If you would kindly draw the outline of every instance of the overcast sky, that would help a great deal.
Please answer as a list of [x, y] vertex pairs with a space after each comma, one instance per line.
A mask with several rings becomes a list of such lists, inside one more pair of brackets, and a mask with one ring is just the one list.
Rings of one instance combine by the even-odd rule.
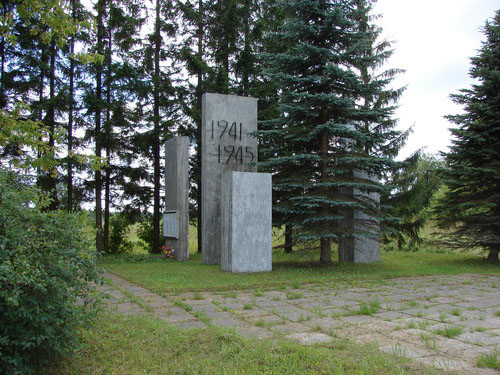
[[445, 151], [450, 143], [450, 134], [448, 129], [453, 125], [442, 116], [459, 112], [461, 108], [450, 101], [449, 94], [458, 92], [459, 89], [469, 87], [472, 82], [468, 75], [470, 64], [470, 57], [475, 56], [485, 38], [481, 30], [486, 20], [492, 18], [496, 10], [500, 8], [500, 0], [379, 0], [374, 11], [384, 16], [376, 22], [384, 29], [384, 38], [395, 41], [395, 53], [386, 67], [397, 67], [407, 70], [395, 81], [398, 86], [407, 85], [407, 89], [399, 103], [400, 107], [397, 114], [400, 128], [407, 128], [414, 124], [414, 130], [401, 154], [404, 158], [423, 146], [427, 152], [434, 153]]

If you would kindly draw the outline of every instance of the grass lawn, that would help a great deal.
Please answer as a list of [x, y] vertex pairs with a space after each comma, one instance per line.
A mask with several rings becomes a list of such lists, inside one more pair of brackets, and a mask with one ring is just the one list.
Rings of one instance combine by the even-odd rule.
[[[208, 291], [258, 288], [262, 289], [296, 287], [306, 283], [318, 283], [332, 286], [339, 283], [348, 283], [352, 285], [369, 282], [382, 284], [386, 278], [466, 273], [489, 274], [500, 274], [500, 266], [486, 263], [484, 255], [470, 255], [450, 253], [422, 252], [382, 252], [382, 261], [377, 264], [341, 264], [335, 263], [329, 267], [322, 267], [317, 263], [318, 251], [300, 250], [289, 255], [279, 251], [273, 253], [273, 272], [250, 274], [234, 274], [221, 271], [218, 265], [202, 265], [200, 254], [191, 254], [188, 262], [167, 261], [160, 257], [134, 255], [126, 257], [110, 257], [103, 259], [102, 267], [130, 281], [141, 285], [157, 293], [164, 293], [192, 291]], [[332, 254], [332, 259], [336, 259], [336, 254]]]
[[89, 330], [82, 333], [83, 348], [72, 357], [56, 362], [55, 367], [43, 370], [39, 375], [108, 375], [213, 374], [294, 374], [363, 375], [396, 374], [402, 375], [445, 374], [445, 372], [435, 369], [427, 368], [403, 358], [392, 355], [380, 353], [375, 346], [355, 346], [348, 342], [339, 340], [326, 344], [304, 347], [296, 343], [285, 341], [278, 337], [262, 340], [250, 340], [242, 338], [231, 331], [214, 328], [183, 330], [169, 326], [158, 319], [145, 316], [130, 317], [104, 312], [95, 326]]

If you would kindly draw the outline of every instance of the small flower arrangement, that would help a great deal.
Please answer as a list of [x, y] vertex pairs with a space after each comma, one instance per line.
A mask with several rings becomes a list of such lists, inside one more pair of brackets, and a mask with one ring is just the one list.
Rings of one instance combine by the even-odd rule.
[[165, 258], [170, 259], [174, 259], [175, 257], [175, 250], [171, 247], [164, 245], [161, 248]]

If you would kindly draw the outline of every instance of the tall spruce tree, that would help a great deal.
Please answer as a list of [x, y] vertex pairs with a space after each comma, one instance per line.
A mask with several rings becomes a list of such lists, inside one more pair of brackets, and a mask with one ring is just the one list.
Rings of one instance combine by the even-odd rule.
[[446, 117], [458, 127], [450, 129], [453, 136], [450, 152], [444, 154], [447, 167], [444, 180], [448, 190], [437, 208], [441, 227], [452, 228], [451, 234], [444, 237], [445, 243], [455, 248], [480, 248], [489, 250], [488, 261], [497, 262], [500, 249], [500, 83], [500, 9], [492, 19], [487, 21], [484, 28], [485, 40], [477, 56], [471, 58], [470, 76], [477, 82], [469, 89], [462, 89], [459, 94], [451, 95], [454, 102], [463, 106], [465, 113]]
[[[300, 232], [301, 239], [320, 241], [320, 262], [328, 265], [331, 261], [331, 242], [336, 241], [344, 234], [339, 222], [344, 221], [343, 211], [356, 209], [377, 220], [381, 219], [378, 205], [370, 198], [359, 199], [346, 192], [355, 188], [367, 193], [384, 191], [385, 187], [371, 178], [380, 176], [396, 164], [391, 158], [390, 149], [396, 146], [400, 133], [393, 130], [395, 124], [391, 117], [395, 108], [388, 100], [378, 106], [368, 105], [366, 98], [379, 97], [391, 81], [391, 77], [364, 77], [359, 67], [375, 68], [383, 61], [379, 51], [366, 53], [367, 41], [373, 38], [373, 30], [360, 25], [360, 12], [369, 13], [370, 8], [365, 1], [291, 0], [282, 4], [286, 19], [281, 29], [271, 37], [283, 47], [282, 51], [266, 55], [269, 74], [280, 88], [280, 117], [263, 123], [263, 129], [260, 134], [266, 148], [264, 153], [268, 159], [263, 165], [275, 174], [274, 187], [280, 198], [273, 208]], [[375, 127], [367, 124], [383, 124], [375, 134], [370, 134]], [[352, 170], [362, 172], [353, 175]]]

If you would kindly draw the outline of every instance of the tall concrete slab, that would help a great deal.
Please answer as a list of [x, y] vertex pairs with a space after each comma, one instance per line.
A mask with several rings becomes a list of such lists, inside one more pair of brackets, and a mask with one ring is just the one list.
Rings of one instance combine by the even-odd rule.
[[267, 173], [232, 172], [223, 173], [222, 182], [222, 230], [220, 234], [221, 242], [221, 266], [222, 270], [236, 273], [272, 271], [272, 199], [271, 174]]
[[189, 138], [185, 136], [175, 137], [167, 141], [165, 147], [165, 208], [163, 218], [163, 229], [166, 246], [172, 247], [175, 251], [175, 259], [180, 260], [185, 260], [189, 259], [188, 236], [189, 208], [189, 181], [188, 177], [189, 163]]
[[[339, 251], [339, 262], [370, 263], [380, 261], [380, 225], [377, 219], [359, 210], [353, 209], [343, 211], [344, 219], [340, 226], [344, 229], [345, 234], [339, 241], [338, 247]], [[378, 207], [380, 202], [380, 194], [372, 192], [370, 193], [353, 188], [354, 189], [345, 189], [344, 194], [350, 194], [356, 200], [363, 201], [368, 205]], [[363, 172], [355, 171], [352, 176], [364, 180], [378, 181], [376, 179]]]
[[202, 122], [201, 137], [202, 149], [201, 172], [202, 218], [201, 222], [202, 262], [206, 264], [220, 264], [221, 258], [221, 242], [222, 220], [221, 195], [221, 182], [223, 173], [233, 171], [256, 171], [257, 153], [258, 140], [248, 134], [257, 130], [257, 99], [245, 97], [207, 93], [202, 96]]

